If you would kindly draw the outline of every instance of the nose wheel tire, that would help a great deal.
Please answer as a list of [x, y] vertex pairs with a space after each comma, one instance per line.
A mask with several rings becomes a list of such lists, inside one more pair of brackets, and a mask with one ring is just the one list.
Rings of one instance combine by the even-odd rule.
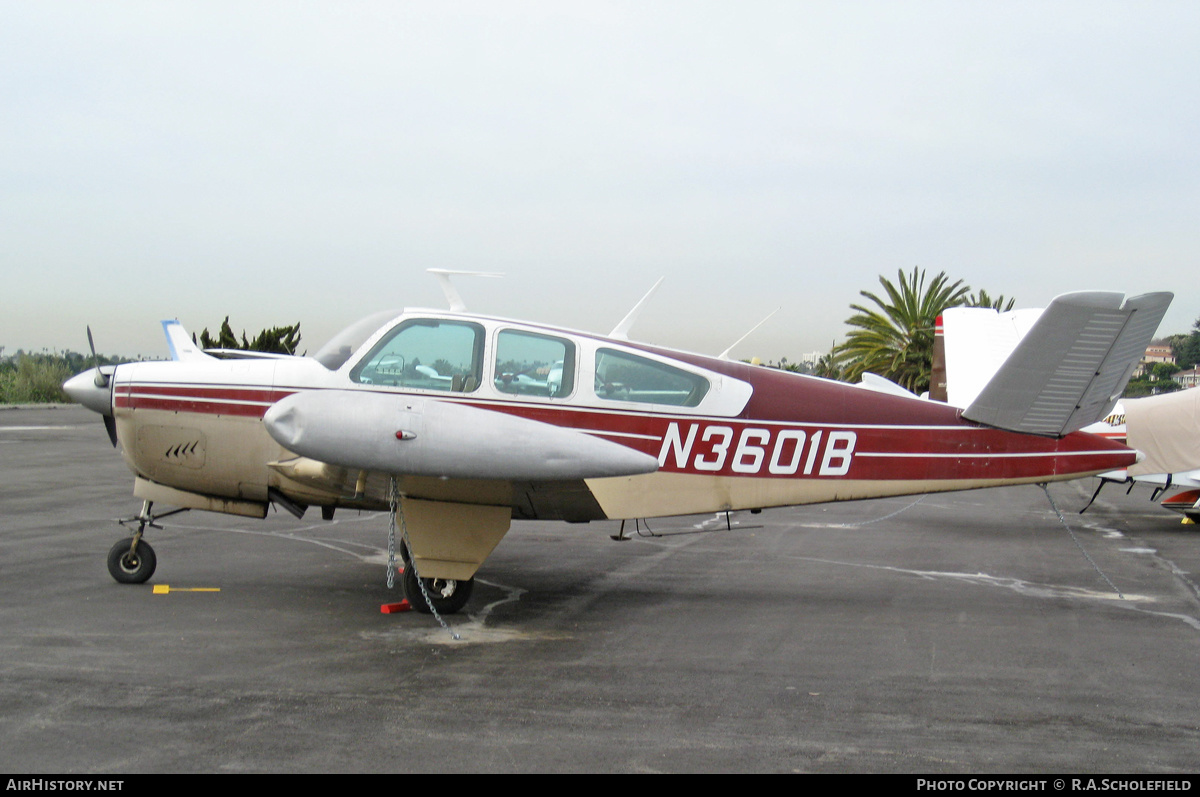
[[453, 614], [461, 610], [469, 600], [473, 587], [474, 579], [457, 580], [422, 578], [419, 585], [413, 566], [405, 568], [403, 579], [403, 587], [405, 596], [414, 610], [421, 613], [431, 614], [430, 607], [422, 591], [422, 585], [438, 614]]
[[146, 582], [154, 573], [156, 566], [156, 554], [148, 543], [141, 539], [133, 549], [132, 539], [119, 540], [110, 550], [107, 559], [107, 565], [111, 576], [119, 583], [138, 584]]

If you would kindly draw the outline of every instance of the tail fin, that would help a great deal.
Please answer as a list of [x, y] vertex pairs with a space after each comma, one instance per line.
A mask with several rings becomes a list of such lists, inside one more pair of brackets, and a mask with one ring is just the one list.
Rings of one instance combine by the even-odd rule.
[[1060, 437], [1102, 419], [1111, 410], [1124, 389], [1174, 296], [1169, 293], [1151, 293], [1124, 300], [1124, 294], [1107, 292], [1079, 292], [1056, 297], [963, 414], [967, 420], [1007, 430], [1043, 436]]
[[212, 361], [216, 359], [205, 353], [193, 342], [178, 320], [162, 320], [162, 324], [170, 351], [172, 360], [183, 361]]
[[[993, 308], [955, 307], [946, 309], [941, 317], [942, 346], [944, 363], [946, 402], [956, 407], [967, 408], [973, 402], [1044, 312], [1043, 308], [1030, 308], [1000, 312]], [[934, 368], [937, 369], [937, 339], [935, 335]]]

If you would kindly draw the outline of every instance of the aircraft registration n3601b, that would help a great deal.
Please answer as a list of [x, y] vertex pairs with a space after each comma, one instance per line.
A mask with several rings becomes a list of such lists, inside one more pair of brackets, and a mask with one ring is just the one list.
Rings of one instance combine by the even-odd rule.
[[1131, 466], [1138, 454], [1118, 443], [1077, 431], [1107, 414], [1119, 396], [1173, 297], [1169, 294], [1075, 293], [1056, 299], [966, 410], [911, 396], [631, 342], [622, 323], [609, 337], [468, 313], [451, 288], [449, 311], [413, 310], [374, 315], [344, 330], [312, 356], [268, 356], [221, 359], [198, 349], [177, 322], [163, 322], [173, 360], [98, 367], [68, 380], [64, 388], [76, 400], [99, 413], [135, 476], [134, 494], [144, 501], [136, 532], [109, 551], [109, 571], [120, 582], [141, 583], [151, 577], [157, 559], [142, 534], [155, 518], [153, 504], [264, 517], [271, 503], [298, 514], [314, 505], [330, 520], [338, 507], [395, 512], [404, 531], [405, 591], [415, 608], [450, 613], [465, 606], [476, 572], [517, 518], [583, 522], [752, 509], [1073, 479]]

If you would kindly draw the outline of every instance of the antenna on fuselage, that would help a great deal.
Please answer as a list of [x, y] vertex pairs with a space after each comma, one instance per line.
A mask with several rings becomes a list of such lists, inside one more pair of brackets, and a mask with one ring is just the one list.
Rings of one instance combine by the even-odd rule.
[[748, 337], [781, 309], [781, 307], [778, 307], [764, 318], [718, 356], [718, 359], [728, 360], [731, 351]]
[[661, 277], [654, 285], [630, 311], [609, 334], [608, 337], [621, 340], [628, 340], [628, 332], [639, 316], [643, 307], [665, 279], [665, 277]]
[[450, 280], [451, 275], [471, 276], [497, 278], [505, 276], [501, 273], [495, 273], [431, 268], [426, 270], [438, 279], [452, 312], [464, 312], [466, 307], [464, 302]]

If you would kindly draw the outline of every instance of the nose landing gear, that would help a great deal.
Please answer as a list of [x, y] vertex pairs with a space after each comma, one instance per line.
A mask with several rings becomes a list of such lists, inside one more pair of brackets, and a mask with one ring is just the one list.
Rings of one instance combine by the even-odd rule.
[[180, 508], [154, 515], [151, 511], [154, 502], [145, 501], [139, 515], [117, 521], [124, 527], [136, 522], [137, 526], [131, 538], [116, 542], [108, 553], [107, 566], [110, 574], [117, 582], [125, 584], [144, 584], [154, 573], [157, 562], [156, 555], [150, 544], [142, 539], [146, 527], [162, 529], [154, 522], [161, 518], [187, 511], [187, 508]]
[[156, 566], [156, 556], [151, 546], [142, 539], [118, 540], [109, 551], [107, 564], [110, 575], [119, 583], [134, 584], [144, 583], [152, 576]]

